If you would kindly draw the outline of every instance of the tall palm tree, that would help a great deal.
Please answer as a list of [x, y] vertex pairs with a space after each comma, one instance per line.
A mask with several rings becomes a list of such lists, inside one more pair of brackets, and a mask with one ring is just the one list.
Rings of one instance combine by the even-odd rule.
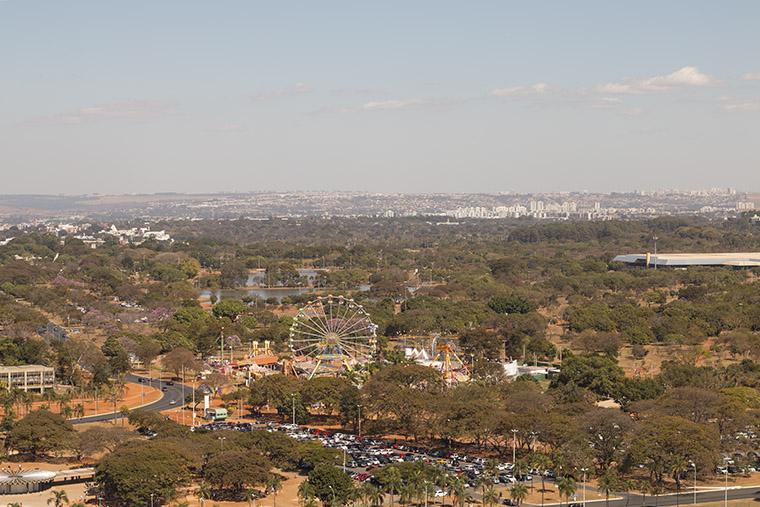
[[564, 476], [557, 479], [557, 486], [560, 496], [560, 506], [562, 503], [562, 498], [563, 496], [569, 501], [570, 496], [576, 492], [576, 482], [572, 477]]
[[210, 499], [211, 491], [210, 485], [204, 481], [200, 483], [198, 488], [196, 492], [196, 496], [198, 497], [201, 507], [204, 507], [206, 499]]
[[620, 479], [615, 469], [610, 467], [605, 470], [603, 474], [598, 477], [598, 489], [605, 494], [605, 506], [609, 507], [609, 497], [611, 493], [620, 488]]
[[419, 492], [417, 485], [410, 481], [402, 485], [399, 492], [400, 494], [399, 502], [404, 505], [412, 504], [417, 496]]
[[510, 498], [515, 501], [519, 507], [528, 495], [528, 488], [526, 484], [522, 483], [517, 483], [512, 486], [510, 493]]
[[679, 498], [680, 494], [681, 480], [683, 476], [689, 469], [689, 462], [685, 458], [679, 457], [673, 462], [670, 471], [675, 481], [676, 485], [676, 505], [679, 506], [680, 504], [680, 500]]
[[448, 491], [453, 498], [453, 505], [460, 507], [464, 507], [466, 499], [466, 483], [462, 477], [454, 477], [450, 482]]
[[65, 491], [62, 490], [58, 491], [52, 491], [52, 496], [47, 499], [47, 505], [51, 505], [51, 504], [55, 507], [62, 507], [69, 504], [69, 500]]
[[547, 471], [552, 467], [552, 463], [550, 458], [544, 454], [534, 453], [531, 459], [532, 467], [536, 469], [540, 473], [541, 485], [541, 503], [542, 507], [544, 504], [546, 488], [545, 487], [545, 480]]
[[273, 507], [276, 507], [276, 502], [277, 494], [282, 488], [282, 483], [283, 481], [281, 476], [274, 474], [272, 474], [267, 482], [267, 490], [272, 492], [273, 498]]
[[390, 503], [391, 507], [394, 505], [394, 494], [398, 493], [403, 485], [402, 478], [400, 472], [397, 467], [389, 467], [389, 468], [386, 474], [385, 481], [383, 485], [385, 491], [389, 493], [391, 498], [391, 502]]
[[249, 488], [244, 491], [244, 498], [247, 502], [249, 507], [252, 507], [253, 502], [257, 497], [257, 495], [256, 490], [252, 489], [253, 488]]
[[311, 484], [307, 481], [302, 482], [299, 486], [297, 493], [297, 495], [300, 500], [304, 505], [308, 500], [316, 498]]
[[383, 491], [379, 488], [369, 483], [365, 483], [362, 488], [365, 489], [365, 493], [368, 500], [370, 506], [375, 507], [382, 506], [384, 501], [384, 495]]
[[499, 497], [493, 485], [491, 483], [485, 490], [483, 496], [483, 503], [484, 505], [493, 507], [499, 500]]

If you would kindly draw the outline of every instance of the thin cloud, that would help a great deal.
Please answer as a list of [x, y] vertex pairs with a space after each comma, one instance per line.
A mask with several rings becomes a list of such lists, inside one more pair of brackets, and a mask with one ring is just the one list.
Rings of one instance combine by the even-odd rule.
[[597, 86], [596, 90], [601, 93], [610, 94], [636, 94], [667, 91], [680, 88], [695, 87], [703, 87], [712, 85], [716, 83], [716, 79], [709, 75], [702, 73], [698, 68], [691, 66], [687, 66], [667, 75], [655, 76], [639, 80], [628, 80], [620, 82], [610, 82]]
[[743, 79], [747, 81], [760, 81], [760, 72], [750, 72], [752, 73], [748, 73], [743, 76]]
[[548, 84], [541, 82], [532, 85], [493, 89], [490, 93], [491, 96], [500, 97], [510, 97], [532, 95], [541, 95], [547, 93], [549, 90]]
[[396, 100], [374, 101], [366, 102], [360, 108], [365, 111], [382, 111], [401, 110], [413, 108], [421, 105], [425, 102], [420, 99], [408, 99], [404, 100]]
[[285, 87], [259, 91], [255, 93], [251, 98], [254, 101], [260, 101], [292, 97], [300, 96], [311, 93], [314, 89], [311, 85], [301, 82], [294, 85]]
[[175, 113], [178, 105], [174, 102], [151, 100], [134, 100], [130, 101], [116, 102], [83, 107], [75, 111], [34, 118], [26, 123], [31, 124], [56, 125], [79, 125], [97, 121], [118, 120], [147, 120]]
[[723, 110], [727, 112], [760, 112], [760, 101], [749, 101], [745, 102], [740, 102], [728, 103], [723, 105]]

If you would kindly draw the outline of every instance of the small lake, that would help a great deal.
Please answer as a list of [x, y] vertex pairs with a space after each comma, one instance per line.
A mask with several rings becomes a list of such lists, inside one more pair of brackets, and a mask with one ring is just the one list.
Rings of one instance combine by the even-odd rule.
[[[265, 300], [273, 297], [280, 304], [285, 297], [314, 293], [318, 290], [313, 287], [266, 287], [266, 275], [264, 269], [250, 270], [244, 287], [229, 289], [214, 289], [216, 290], [205, 289], [200, 291], [200, 297], [205, 298], [214, 295], [218, 300], [227, 299], [241, 299], [246, 296], [259, 298]], [[322, 270], [316, 269], [298, 269], [300, 276], [307, 278], [310, 285], [312, 285], [314, 281]], [[371, 288], [371, 284], [361, 284], [355, 289], [361, 292], [368, 292]], [[329, 292], [329, 288], [318, 288], [321, 293]]]
[[[249, 271], [246, 283], [246, 287], [262, 286], [266, 286], [266, 273], [265, 269], [257, 269]], [[300, 276], [307, 278], [310, 284], [314, 281], [322, 270], [305, 268], [297, 269]]]
[[202, 290], [200, 293], [201, 297], [209, 297], [212, 295], [216, 296], [217, 300], [228, 299], [240, 299], [246, 296], [259, 298], [265, 300], [271, 298], [275, 298], [280, 304], [283, 298], [291, 296], [315, 292], [313, 288], [302, 287], [300, 288], [248, 288], [232, 289]]

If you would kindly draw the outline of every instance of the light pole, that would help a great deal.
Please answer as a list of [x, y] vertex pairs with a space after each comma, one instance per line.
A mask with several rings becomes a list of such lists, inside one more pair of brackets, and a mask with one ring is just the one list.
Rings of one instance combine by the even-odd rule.
[[296, 424], [296, 416], [295, 397], [295, 393], [291, 393], [292, 405], [292, 423], [294, 427]]
[[153, 507], [154, 505], [154, 493], [151, 493], [150, 496], [150, 506]]
[[226, 441], [226, 437], [220, 436], [222, 437], [218, 437], [218, 439], [220, 442], [220, 451], [223, 451], [223, 444], [225, 439]]
[[357, 404], [358, 416], [358, 437], [361, 438], [361, 405], [359, 404]]
[[582, 501], [583, 507], [586, 507], [586, 478], [587, 470], [586, 468], [582, 468], [583, 476], [583, 489], [582, 493], [583, 497]]
[[658, 257], [657, 256], [657, 242], [658, 238], [655, 234], [653, 237], [654, 245], [654, 259], [655, 257], [654, 265], [654, 269], [657, 270]]
[[724, 507], [727, 507], [728, 495], [728, 473], [729, 473], [727, 464], [725, 464], [725, 479], [724, 500]]
[[192, 404], [191, 427], [195, 427], [195, 421], [196, 417], [195, 408], [195, 390], [196, 392], [195, 383], [195, 377], [193, 377], [192, 388], [192, 399], [191, 406]]
[[182, 365], [182, 384], [181, 388], [182, 394], [181, 408], [180, 406], [181, 412], [182, 424], [184, 427], [185, 419], [184, 407], [185, 403], [185, 382], [184, 365]]
[[695, 462], [691, 461], [690, 461], [689, 465], [691, 466], [689, 467], [694, 469], [694, 477], [693, 498], [693, 502], [695, 506], [697, 502], [697, 467]]
[[513, 459], [512, 463], [514, 467], [516, 460], [516, 435], [518, 431], [517, 429], [512, 429], [511, 431], [513, 435]]

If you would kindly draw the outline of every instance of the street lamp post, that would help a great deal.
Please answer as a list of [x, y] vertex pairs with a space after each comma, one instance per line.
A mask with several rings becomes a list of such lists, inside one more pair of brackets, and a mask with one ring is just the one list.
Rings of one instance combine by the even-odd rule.
[[184, 365], [182, 365], [182, 386], [181, 384], [182, 397], [180, 410], [181, 410], [182, 425], [184, 426], [185, 422], [185, 413], [184, 409], [185, 401], [185, 382]]
[[358, 416], [358, 437], [361, 438], [361, 421], [362, 423], [361, 416], [361, 405], [357, 404]]
[[511, 431], [513, 435], [513, 457], [512, 464], [515, 465], [516, 461], [516, 435], [518, 431], [517, 429], [512, 429]]
[[582, 468], [583, 476], [583, 491], [582, 493], [583, 497], [582, 501], [583, 507], [586, 507], [586, 478], [587, 470], [586, 468]]
[[659, 238], [655, 235], [654, 237], [653, 235], [654, 247], [654, 259], [655, 257], [654, 265], [654, 269], [657, 270], [658, 259], [657, 252], [657, 241]]
[[295, 394], [293, 393], [291, 394], [292, 404], [292, 423], [295, 427], [296, 423], [296, 415], [295, 398]]
[[225, 439], [226, 441], [226, 437], [220, 436], [222, 437], [218, 437], [218, 439], [220, 442], [220, 450], [223, 451], [223, 444]]
[[728, 467], [726, 464], [725, 469], [725, 479], [724, 500], [724, 507], [728, 506], [727, 500], [728, 502], [728, 476], [729, 470], [728, 472]]
[[154, 493], [151, 493], [150, 496], [150, 506], [153, 507], [154, 507]]
[[692, 461], [692, 462], [689, 463], [690, 467], [694, 469], [694, 478], [693, 497], [693, 504], [696, 505], [697, 501], [697, 468], [696, 463]]

